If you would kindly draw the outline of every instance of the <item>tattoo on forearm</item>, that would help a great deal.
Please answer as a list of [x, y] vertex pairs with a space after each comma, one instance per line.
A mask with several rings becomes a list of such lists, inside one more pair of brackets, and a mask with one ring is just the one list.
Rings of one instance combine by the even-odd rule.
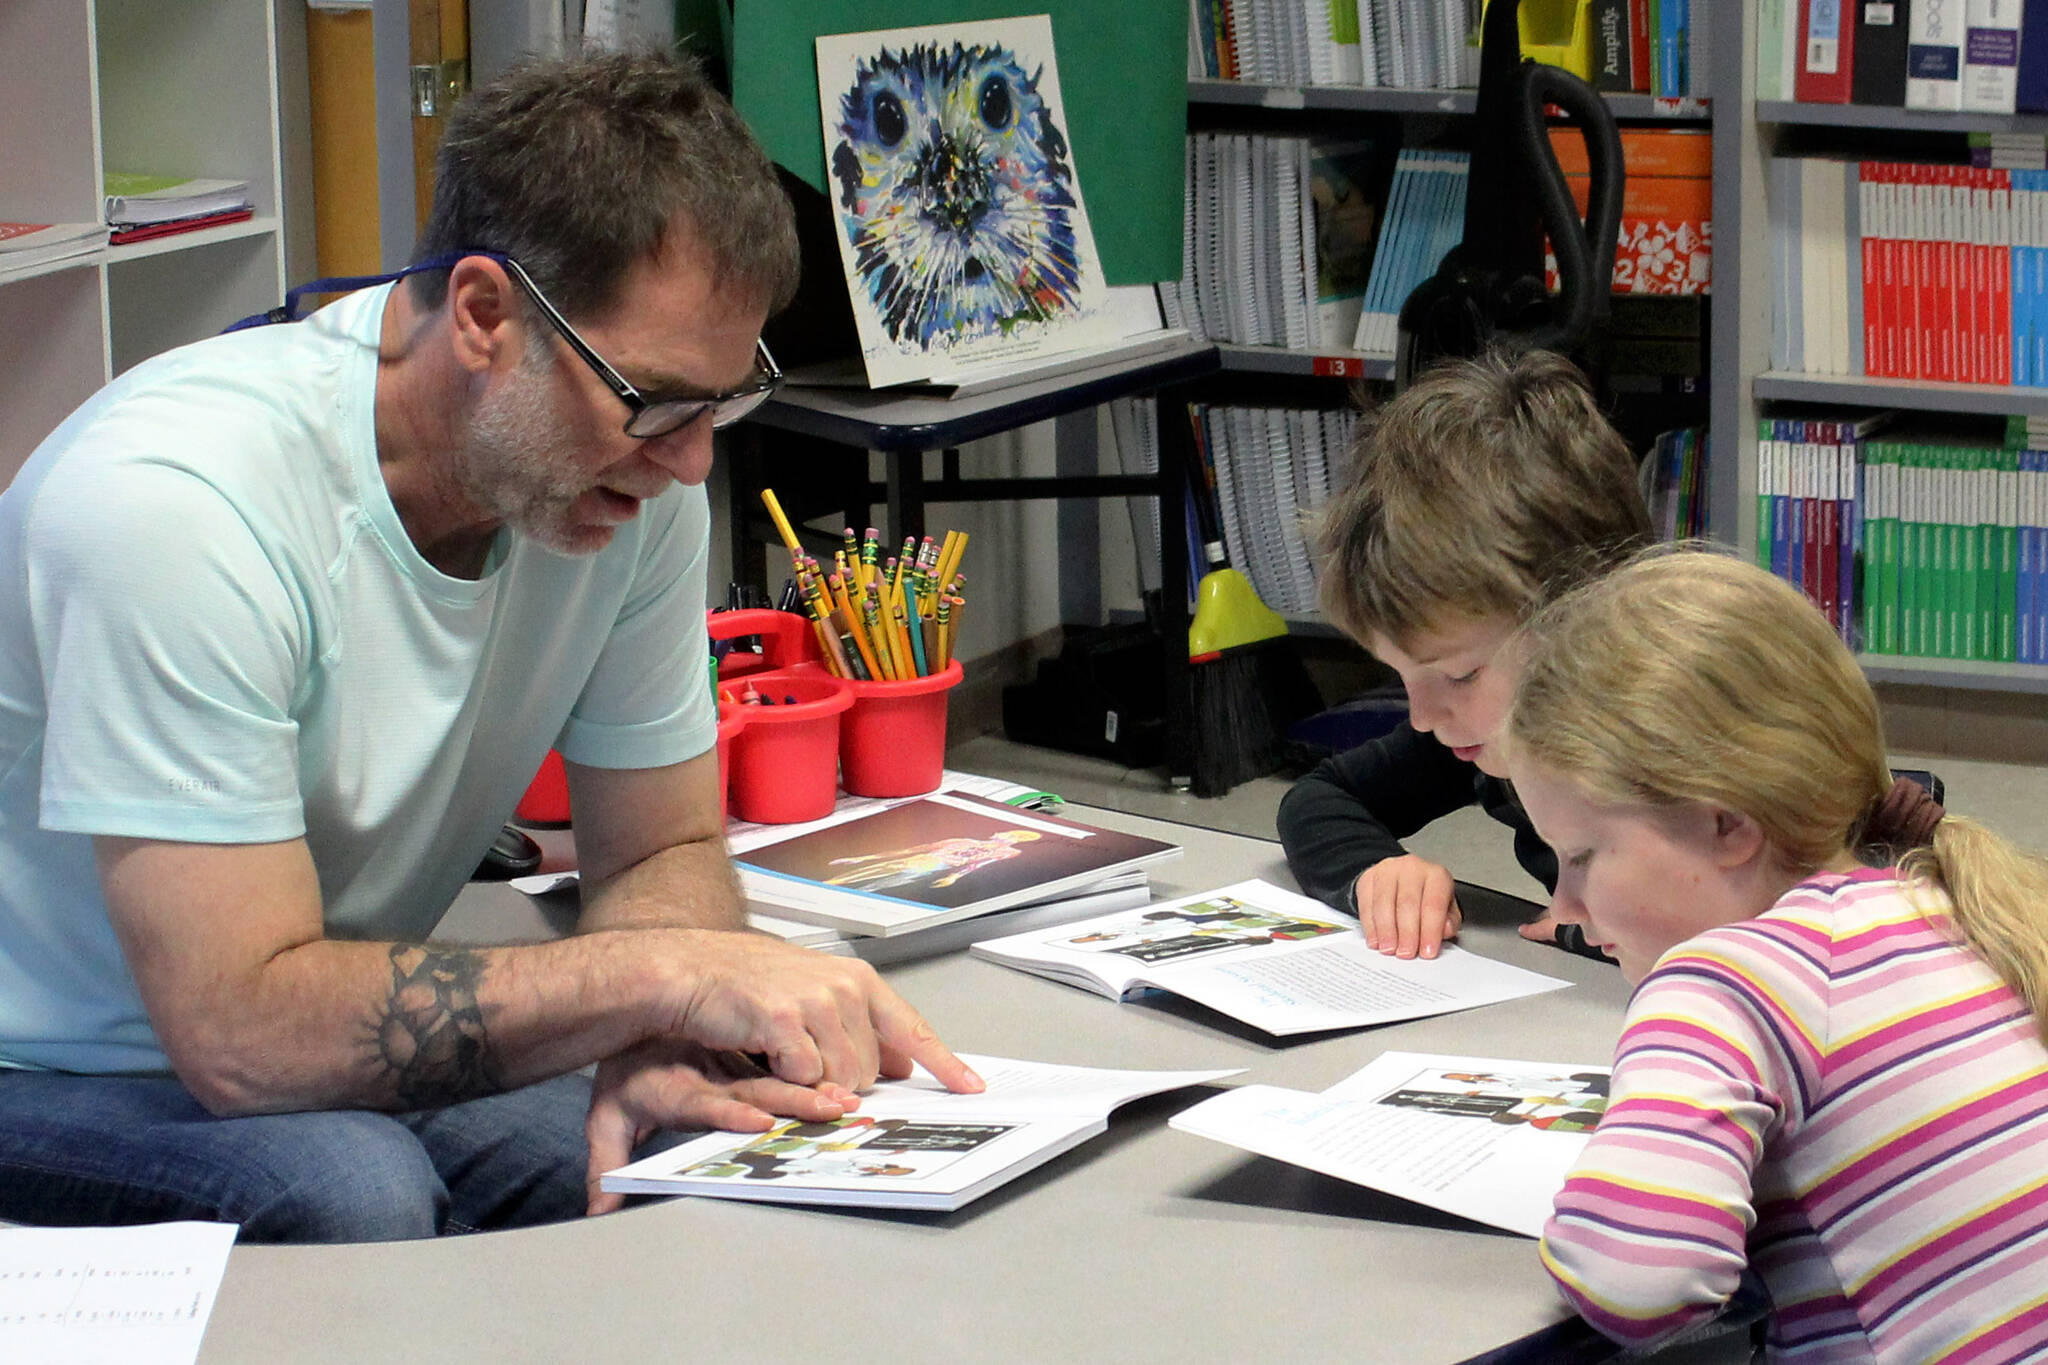
[[464, 950], [396, 944], [388, 951], [393, 970], [391, 992], [370, 1024], [369, 1043], [374, 1060], [391, 1078], [395, 1095], [402, 1108], [412, 1109], [473, 1098], [502, 1090], [492, 1068], [486, 1026], [477, 994], [485, 965], [478, 954]]

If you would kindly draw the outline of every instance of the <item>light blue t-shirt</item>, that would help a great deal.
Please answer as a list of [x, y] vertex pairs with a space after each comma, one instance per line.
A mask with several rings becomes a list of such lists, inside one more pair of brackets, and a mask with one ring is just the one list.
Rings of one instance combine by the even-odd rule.
[[425, 562], [403, 530], [378, 468], [373, 425], [376, 349], [388, 287], [351, 295], [298, 324], [255, 328], [175, 350], [139, 366], [95, 397], [46, 440], [0, 499], [0, 1064], [96, 1073], [168, 1069], [110, 924], [93, 862], [92, 834], [219, 844], [308, 840], [332, 937], [417, 940], [431, 931], [505, 820], [551, 744], [581, 765], [659, 767], [704, 753], [715, 741], [703, 619], [708, 510], [702, 489], [677, 486], [645, 505], [599, 554], [569, 558], [502, 531], [480, 580], [451, 579]]

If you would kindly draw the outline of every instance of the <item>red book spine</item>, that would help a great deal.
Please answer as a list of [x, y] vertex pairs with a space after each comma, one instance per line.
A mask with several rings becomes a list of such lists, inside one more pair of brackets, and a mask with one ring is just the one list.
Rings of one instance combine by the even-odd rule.
[[1629, 0], [1629, 18], [1631, 49], [1631, 75], [1633, 90], [1647, 94], [1652, 88], [1652, 75], [1649, 0]]
[[1992, 323], [1991, 330], [1992, 366], [1989, 382], [2003, 384], [2012, 383], [2011, 335], [2012, 331], [2010, 283], [2012, 230], [2010, 172], [2004, 169], [1990, 170], [1990, 280], [1992, 303]]
[[1859, 218], [1861, 238], [1859, 248], [1863, 310], [1863, 350], [1865, 375], [1884, 375], [1883, 354], [1883, 295], [1879, 260], [1881, 224], [1878, 220], [1871, 162], [1862, 162], [1858, 168]]
[[1925, 362], [1919, 318], [1918, 259], [1916, 240], [1918, 232], [1912, 186], [1906, 165], [1890, 162], [1885, 171], [1891, 183], [1895, 232], [1893, 244], [1896, 289], [1892, 315], [1896, 320], [1898, 339], [1898, 377], [1925, 378]]

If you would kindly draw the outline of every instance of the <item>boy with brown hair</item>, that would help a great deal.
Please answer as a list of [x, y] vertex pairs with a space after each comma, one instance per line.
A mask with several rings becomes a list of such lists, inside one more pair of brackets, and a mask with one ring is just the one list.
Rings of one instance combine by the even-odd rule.
[[[1404, 850], [1398, 841], [1452, 811], [1476, 804], [1513, 831], [1516, 860], [1547, 889], [1555, 888], [1558, 864], [1515, 799], [1496, 740], [1517, 680], [1509, 639], [1532, 614], [1574, 584], [1612, 568], [1653, 538], [1631, 451], [1599, 410], [1579, 371], [1559, 355], [1537, 351], [1442, 363], [1364, 421], [1323, 515], [1316, 542], [1322, 604], [1331, 621], [1397, 672], [1409, 696], [1409, 718], [1386, 735], [1327, 759], [1292, 788], [1279, 806], [1278, 829], [1292, 871], [1305, 892], [1359, 918], [1370, 945], [1399, 957], [1432, 957], [1462, 921], [1448, 870]], [[1547, 915], [1522, 929], [1526, 937], [1585, 952], [1577, 933], [1557, 934]]]

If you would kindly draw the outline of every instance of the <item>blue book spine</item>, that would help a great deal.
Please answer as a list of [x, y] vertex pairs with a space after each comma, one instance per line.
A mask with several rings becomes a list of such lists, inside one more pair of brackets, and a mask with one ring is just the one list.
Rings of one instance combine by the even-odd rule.
[[1786, 506], [1790, 500], [1786, 495], [1792, 476], [1792, 454], [1788, 445], [1792, 437], [1792, 423], [1780, 422], [1776, 428], [1778, 455], [1774, 461], [1779, 474], [1772, 482], [1772, 572], [1788, 582], [1792, 581], [1792, 566], [1789, 559], [1793, 541], [1786, 527]]
[[2016, 108], [2018, 112], [2048, 113], [2048, 0], [2022, 0], [2020, 45], [2016, 79]]
[[2021, 230], [2027, 201], [2024, 185], [2025, 171], [2009, 172], [2010, 192], [2010, 207], [2008, 215], [2010, 327], [2009, 348], [2012, 364], [2012, 384], [2017, 385], [2032, 385], [2034, 373], [2026, 290], [2028, 248]]

